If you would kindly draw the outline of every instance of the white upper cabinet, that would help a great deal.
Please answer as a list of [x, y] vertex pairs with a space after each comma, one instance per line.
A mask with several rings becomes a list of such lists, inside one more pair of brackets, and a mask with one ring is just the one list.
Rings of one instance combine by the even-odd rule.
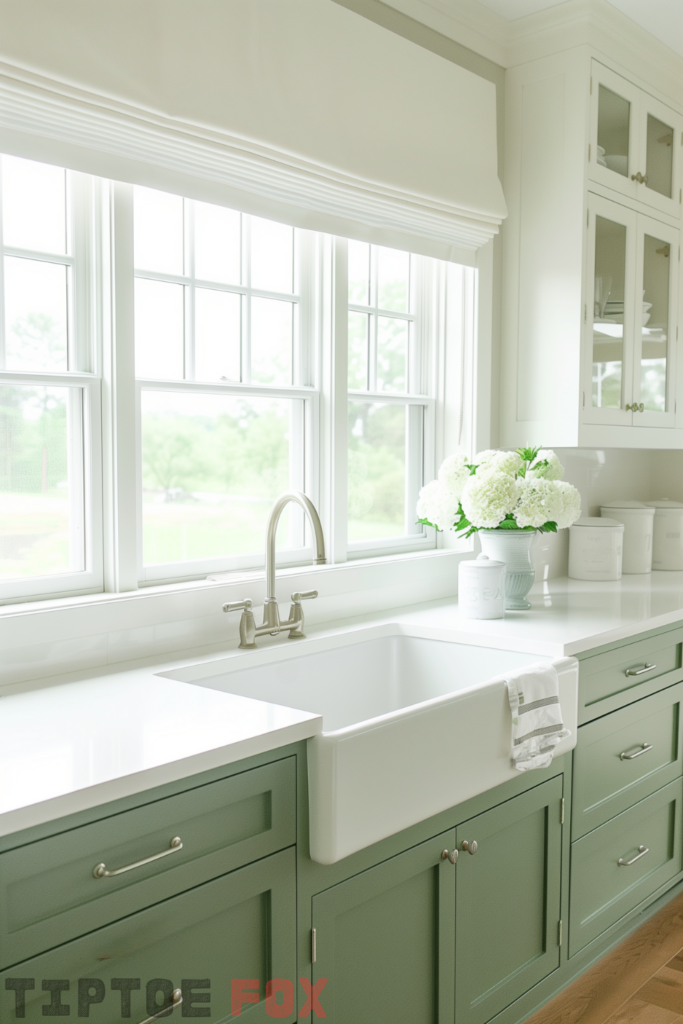
[[681, 203], [681, 163], [683, 132], [683, 119], [675, 111], [594, 59], [592, 63], [590, 88], [591, 112], [589, 155], [589, 176], [591, 180], [671, 216], [679, 216]]
[[671, 328], [676, 322], [676, 284], [678, 232], [667, 225], [595, 194], [589, 193], [587, 222], [588, 234], [585, 289], [582, 418], [583, 423], [651, 427], [671, 427], [675, 426], [674, 395], [676, 345], [672, 343]]
[[537, 443], [546, 446], [683, 448], [683, 358], [677, 358], [682, 277], [680, 256], [682, 115], [598, 60], [589, 47], [578, 47], [509, 69], [506, 81], [505, 191], [510, 213], [504, 229], [500, 444], [510, 447]]

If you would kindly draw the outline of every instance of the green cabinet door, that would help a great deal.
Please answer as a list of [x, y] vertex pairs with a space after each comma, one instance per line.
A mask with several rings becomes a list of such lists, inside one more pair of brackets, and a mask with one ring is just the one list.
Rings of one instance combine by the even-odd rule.
[[[49, 1016], [62, 1016], [65, 1020], [87, 1017], [95, 1024], [118, 1024], [123, 1017], [137, 1024], [168, 1003], [172, 988], [182, 988], [184, 1005], [173, 1012], [170, 1019], [200, 1015], [210, 1024], [231, 1017], [231, 981], [244, 979], [246, 992], [257, 984], [258, 1002], [241, 1005], [241, 1016], [251, 1024], [263, 1024], [271, 1019], [265, 1003], [265, 984], [271, 977], [291, 980], [296, 995], [296, 933], [295, 854], [292, 847], [223, 876], [8, 969], [0, 974], [0, 1020], [5, 1024], [21, 1019], [27, 1024], [37, 1024]], [[296, 1002], [292, 1012], [284, 1020], [295, 1021]]]
[[454, 1024], [454, 950], [455, 866], [441, 853], [454, 850], [455, 832], [450, 830], [312, 897], [312, 921], [315, 932], [316, 957], [313, 967], [313, 983], [326, 979], [319, 1000], [330, 1024], [367, 1024], [383, 1022], [394, 1024]]
[[[458, 826], [456, 844], [459, 854], [456, 871], [456, 1024], [483, 1024], [559, 966], [562, 777], [554, 778]], [[478, 845], [473, 855], [462, 849], [465, 842], [470, 849], [474, 841]]]

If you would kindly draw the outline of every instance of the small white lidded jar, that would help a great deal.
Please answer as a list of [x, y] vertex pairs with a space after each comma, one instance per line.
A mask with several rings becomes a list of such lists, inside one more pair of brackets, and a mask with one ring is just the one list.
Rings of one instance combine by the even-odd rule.
[[460, 616], [473, 619], [492, 619], [504, 617], [506, 567], [504, 562], [490, 559], [481, 553], [476, 559], [460, 562], [458, 569], [458, 605]]
[[643, 574], [650, 573], [652, 568], [652, 553], [653, 531], [655, 510], [643, 502], [631, 500], [612, 501], [601, 507], [601, 515], [621, 522], [625, 525], [624, 536], [622, 570], [623, 574]]
[[683, 571], [683, 504], [678, 502], [666, 499], [647, 501], [647, 506], [655, 508], [653, 539], [653, 553], [652, 568], [656, 570]]
[[624, 524], [614, 519], [603, 517], [581, 517], [569, 528], [569, 556], [568, 577], [579, 580], [612, 581], [622, 579], [622, 563]]

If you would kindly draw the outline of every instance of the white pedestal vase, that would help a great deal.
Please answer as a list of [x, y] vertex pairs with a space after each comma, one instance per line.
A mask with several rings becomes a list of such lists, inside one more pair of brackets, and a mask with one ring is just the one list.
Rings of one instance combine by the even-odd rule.
[[479, 530], [478, 534], [481, 543], [482, 553], [493, 559], [504, 562], [506, 566], [506, 589], [505, 606], [506, 610], [528, 610], [531, 606], [526, 597], [534, 582], [535, 570], [532, 555], [532, 550], [537, 531], [495, 530]]

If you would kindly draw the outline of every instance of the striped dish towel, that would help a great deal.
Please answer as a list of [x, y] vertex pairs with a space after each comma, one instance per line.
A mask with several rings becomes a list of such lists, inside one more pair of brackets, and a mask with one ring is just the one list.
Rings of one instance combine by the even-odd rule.
[[570, 735], [570, 730], [564, 727], [559, 697], [559, 681], [556, 669], [551, 665], [538, 664], [529, 666], [518, 672], [511, 674], [506, 678], [510, 706], [512, 714], [512, 764], [519, 771], [548, 767], [551, 763], [555, 747], [561, 739]]

